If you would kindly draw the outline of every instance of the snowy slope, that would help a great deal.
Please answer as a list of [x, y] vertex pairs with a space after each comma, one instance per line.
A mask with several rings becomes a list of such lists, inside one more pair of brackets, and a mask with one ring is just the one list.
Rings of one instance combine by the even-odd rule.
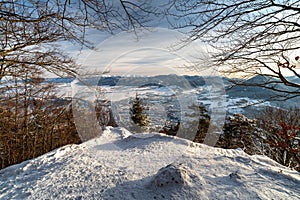
[[250, 156], [239, 150], [227, 150], [210, 147], [174, 137], [170, 137], [159, 134], [139, 134], [133, 135], [124, 129], [108, 127], [100, 138], [94, 139], [80, 145], [71, 145], [61, 148], [35, 159], [12, 166], [0, 171], [0, 199], [139, 199], [249, 199], [300, 199], [300, 174], [283, 167], [266, 157], [260, 156]]

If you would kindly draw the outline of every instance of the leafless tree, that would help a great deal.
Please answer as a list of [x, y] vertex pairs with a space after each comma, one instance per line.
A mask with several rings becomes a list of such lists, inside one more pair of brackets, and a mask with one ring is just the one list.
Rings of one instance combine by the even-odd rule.
[[[267, 78], [261, 83], [255, 83], [255, 85], [274, 90], [279, 93], [286, 94], [290, 97], [300, 96], [300, 52], [297, 52], [300, 46], [299, 40], [300, 36], [300, 1], [296, 0], [258, 0], [254, 1], [246, 0], [236, 0], [232, 1], [226, 0], [204, 0], [200, 1], [190, 0], [170, 0], [170, 5], [168, 9], [169, 20], [173, 27], [184, 30], [188, 30], [188, 39], [184, 42], [191, 42], [196, 40], [200, 40], [213, 47], [212, 56], [214, 66], [220, 66], [220, 70], [224, 73], [230, 76], [237, 76], [244, 79], [258, 75], [262, 75]], [[244, 84], [243, 80], [235, 83]], [[289, 80], [289, 76], [295, 76]], [[284, 85], [284, 87], [278, 87], [278, 85]]]
[[107, 31], [112, 33], [122, 30], [134, 29], [143, 26], [147, 21], [149, 15], [155, 14], [155, 10], [150, 8], [150, 1], [95, 0], [0, 0], [0, 153], [0, 168], [40, 155], [60, 146], [70, 143], [79, 143], [80, 139], [76, 131], [72, 113], [71, 100], [66, 101], [53, 96], [52, 86], [44, 83], [42, 77], [45, 70], [58, 75], [76, 75], [76, 64], [73, 59], [63, 52], [59, 43], [64, 42], [84, 47], [93, 48], [92, 44], [86, 37], [87, 30], [95, 29], [101, 31]]
[[258, 123], [258, 127], [264, 130], [266, 130], [264, 138], [265, 143], [268, 148], [266, 148], [264, 154], [276, 161], [284, 165], [295, 169], [300, 172], [300, 109], [295, 107], [285, 110], [271, 107], [267, 107], [261, 112], [256, 116]]
[[155, 10], [151, 8], [148, 1], [130, 1], [82, 0], [77, 1], [69, 0], [56, 0], [52, 1], [46, 0], [22, 0], [18, 1], [10, 0], [0, 2], [0, 80], [5, 76], [14, 73], [16, 66], [27, 65], [41, 67], [53, 73], [59, 74], [66, 72], [74, 75], [74, 69], [75, 63], [69, 58], [61, 52], [57, 46], [58, 42], [67, 41], [76, 42], [89, 47], [93, 46], [85, 37], [86, 29], [94, 29], [113, 32], [117, 30], [126, 30], [142, 26], [146, 20], [148, 15], [155, 14]]

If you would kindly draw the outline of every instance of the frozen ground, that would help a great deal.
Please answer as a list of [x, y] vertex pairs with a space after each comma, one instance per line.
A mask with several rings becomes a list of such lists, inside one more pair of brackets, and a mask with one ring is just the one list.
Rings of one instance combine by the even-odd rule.
[[250, 156], [239, 150], [227, 150], [209, 147], [205, 145], [194, 143], [183, 139], [157, 134], [132, 134], [124, 129], [107, 127], [101, 137], [91, 140], [80, 145], [72, 145], [66, 146], [34, 159], [12, 166], [0, 171], [0, 199], [139, 199], [176, 199], [180, 200], [185, 199], [290, 199], [300, 199], [300, 173], [292, 171], [263, 156]]

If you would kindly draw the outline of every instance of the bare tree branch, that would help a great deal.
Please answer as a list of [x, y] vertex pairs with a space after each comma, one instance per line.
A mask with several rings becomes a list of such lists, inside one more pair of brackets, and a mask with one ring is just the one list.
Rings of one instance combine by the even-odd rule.
[[[191, 42], [195, 40], [200, 40], [217, 50], [212, 53], [213, 65], [219, 65], [223, 72], [230, 76], [238, 72], [240, 77], [245, 76], [249, 77], [257, 75], [262, 75], [269, 76], [278, 80], [278, 85], [286, 85], [289, 90], [280, 90], [272, 86], [267, 88], [286, 94], [292, 95], [293, 91], [298, 95], [298, 89], [300, 89], [300, 66], [298, 54], [300, 34], [300, 1], [296, 0], [284, 1], [261, 0], [253, 1], [248, 0], [234, 1], [215, 1], [209, 0], [199, 1], [189, 0], [185, 1], [179, 0], [170, 0], [170, 5], [168, 9], [168, 17], [177, 19], [169, 20], [177, 22], [172, 24], [174, 28], [185, 30], [188, 29], [188, 36], [185, 42]], [[296, 76], [297, 80], [292, 80], [287, 76]], [[264, 86], [258, 83], [257, 85]]]

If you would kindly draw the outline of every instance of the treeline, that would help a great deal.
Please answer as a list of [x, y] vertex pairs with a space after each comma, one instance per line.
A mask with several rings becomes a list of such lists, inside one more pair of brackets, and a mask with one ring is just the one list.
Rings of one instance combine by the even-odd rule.
[[[279, 163], [290, 168], [300, 171], [300, 108], [291, 108], [287, 110], [271, 107], [266, 107], [264, 110], [258, 113], [255, 119], [250, 119], [241, 114], [235, 114], [232, 116], [227, 116], [221, 133], [215, 146], [220, 148], [231, 149], [241, 148], [247, 153], [251, 155], [265, 155]], [[189, 108], [189, 113], [186, 113], [186, 117], [190, 118], [188, 126], [188, 132], [184, 133], [187, 138], [190, 134], [194, 142], [200, 143], [204, 143], [206, 137], [209, 130], [210, 126], [214, 126], [211, 122], [211, 117], [209, 112], [204, 105], [191, 105]], [[137, 96], [131, 107], [131, 117], [137, 125], [148, 125], [148, 121], [144, 106], [138, 96]], [[179, 120], [175, 120], [170, 117], [169, 118], [163, 127], [158, 132], [173, 136], [177, 135], [181, 125]], [[195, 136], [189, 132], [196, 132]], [[135, 121], [134, 119], [139, 119]]]
[[4, 168], [11, 165], [36, 157], [59, 147], [72, 143], [80, 143], [81, 141], [77, 133], [73, 118], [72, 111], [71, 100], [56, 97], [53, 89], [53, 85], [44, 82], [44, 79], [39, 77], [39, 71], [25, 70], [14, 75], [2, 79], [0, 98], [0, 168]]
[[73, 121], [72, 110], [67, 101], [62, 103], [57, 100], [48, 104], [43, 100], [31, 100], [30, 112], [26, 108], [19, 105], [11, 105], [12, 101], [0, 106], [0, 167], [3, 168], [38, 156], [46, 153], [56, 148], [63, 146], [67, 144], [80, 143], [81, 141], [78, 135]]
[[[95, 127], [90, 126], [89, 122], [92, 115], [95, 114], [96, 120], [95, 126], [100, 129], [105, 126], [118, 126], [114, 120], [111, 109], [106, 101], [97, 100], [90, 106], [86, 105], [84, 100], [75, 101], [70, 98], [62, 97], [58, 97], [55, 91], [55, 85], [48, 83], [37, 73], [33, 74], [28, 70], [25, 74], [19, 73], [15, 76], [11, 76], [7, 79], [2, 81], [0, 91], [0, 169], [31, 159], [68, 144], [78, 144], [89, 139], [98, 136], [94, 134], [89, 134], [88, 130], [92, 128], [91, 133], [95, 132]], [[75, 126], [74, 110], [76, 110], [76, 113], [83, 121], [82, 127]], [[81, 129], [86, 129], [79, 135], [78, 131], [82, 131]], [[81, 107], [76, 103], [82, 103]]]
[[[37, 78], [33, 76], [29, 79], [22, 79], [20, 76], [11, 78], [0, 88], [1, 92], [0, 115], [0, 167], [3, 168], [38, 156], [46, 153], [56, 148], [69, 144], [76, 144], [81, 143], [81, 139], [78, 134], [75, 125], [73, 116], [72, 103], [71, 99], [61, 98], [57, 97], [53, 89], [53, 85], [44, 82], [43, 78]], [[232, 149], [240, 148], [250, 155], [258, 154], [267, 156], [281, 164], [294, 169], [300, 172], [300, 108], [294, 108], [285, 110], [268, 107], [254, 118], [256, 119], [250, 119], [240, 114], [236, 114], [232, 116], [227, 116], [222, 132], [216, 146], [221, 148]], [[186, 117], [195, 118], [191, 124], [197, 132], [193, 142], [203, 143], [210, 126], [211, 126], [211, 117], [209, 111], [203, 106], [192, 105], [189, 108], [195, 112], [190, 112]], [[95, 109], [96, 118], [98, 119], [97, 126], [118, 126], [113, 118], [112, 111], [107, 103], [97, 100], [91, 109]], [[133, 103], [131, 110], [131, 116], [137, 125], [142, 125], [145, 129], [149, 122], [141, 99], [137, 96]], [[176, 135], [180, 127], [180, 121], [173, 120], [166, 123], [159, 132], [169, 135]], [[84, 110], [76, 110], [83, 115], [89, 114], [86, 110], [89, 106], [83, 106]], [[141, 123], [144, 121], [148, 123]]]
[[[215, 146], [220, 148], [231, 149], [241, 148], [247, 153], [251, 155], [265, 155], [279, 163], [290, 168], [300, 171], [300, 108], [291, 108], [286, 110], [270, 107], [268, 107], [259, 113], [254, 119], [250, 119], [241, 114], [235, 114], [232, 116], [227, 116], [225, 122], [222, 132], [216, 145]], [[199, 106], [198, 112], [200, 112], [198, 122], [197, 133], [194, 139], [194, 142], [203, 143], [210, 126], [211, 119], [209, 113], [204, 106]], [[177, 125], [169, 127], [164, 127], [162, 133], [165, 133], [169, 135], [176, 135], [176, 131], [178, 130]], [[176, 128], [174, 133], [174, 127]]]

